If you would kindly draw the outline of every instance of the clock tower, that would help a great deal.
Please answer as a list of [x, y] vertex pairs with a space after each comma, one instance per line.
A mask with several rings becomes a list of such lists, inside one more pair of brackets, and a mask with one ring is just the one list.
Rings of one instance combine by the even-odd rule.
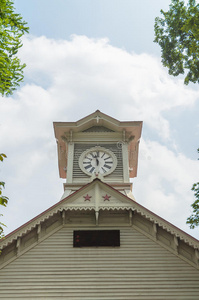
[[137, 176], [138, 154], [138, 150], [142, 127], [142, 121], [121, 122], [97, 110], [97, 111], [76, 122], [54, 122], [54, 129], [58, 147], [58, 159], [60, 178], [67, 178], [64, 187], [64, 193], [62, 199], [74, 192], [83, 186], [97, 178], [113, 187], [126, 195], [131, 197], [132, 184], [129, 179]]
[[0, 241], [0, 273], [2, 283], [0, 287], [0, 299], [52, 299], [56, 300], [69, 299], [84, 300], [93, 299], [125, 300], [178, 299], [199, 299], [199, 242], [178, 228], [147, 209], [133, 199], [130, 179], [137, 175], [138, 150], [142, 127], [142, 122], [121, 122], [106, 115], [98, 110], [90, 115], [76, 122], [55, 122], [54, 126], [58, 149], [58, 157], [60, 177], [66, 179], [62, 199], [11, 233]]

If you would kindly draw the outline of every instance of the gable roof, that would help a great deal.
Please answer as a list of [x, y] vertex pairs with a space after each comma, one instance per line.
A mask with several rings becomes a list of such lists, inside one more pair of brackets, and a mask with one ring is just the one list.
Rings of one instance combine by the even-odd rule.
[[[96, 225], [100, 211], [129, 211], [129, 215], [130, 225], [141, 231], [149, 237], [160, 243], [162, 240], [164, 245], [164, 239], [161, 239], [161, 235], [167, 237], [165, 234], [169, 235], [170, 242], [165, 245], [167, 249], [173, 251], [173, 247], [176, 247], [176, 253], [179, 253], [179, 248], [185, 244], [191, 248], [196, 258], [191, 258], [192, 266], [194, 261], [195, 266], [198, 267], [199, 257], [199, 241], [181, 230], [144, 207], [132, 199], [123, 194], [109, 185], [96, 178], [94, 181], [84, 186], [77, 191], [57, 203], [17, 229], [9, 234], [3, 239], [0, 242], [0, 249], [4, 249], [12, 245], [16, 248], [20, 248], [20, 240], [26, 235], [31, 233], [37, 237], [33, 241], [34, 246], [36, 241], [39, 242], [39, 236], [41, 229], [41, 224], [51, 221], [56, 214], [61, 213], [63, 219], [66, 211], [90, 211], [95, 212], [96, 220]], [[187, 260], [189, 256], [185, 254], [186, 246], [182, 252], [181, 250], [181, 256]], [[151, 229], [147, 231], [144, 229], [147, 225]], [[49, 231], [46, 235], [46, 238], [49, 234]], [[41, 238], [45, 239], [45, 235]], [[60, 227], [63, 224], [59, 223]], [[16, 253], [17, 251], [12, 252]]]
[[137, 164], [139, 141], [141, 136], [142, 126], [143, 121], [120, 121], [113, 118], [98, 110], [93, 113], [81, 119], [76, 122], [53, 122], [55, 137], [57, 141], [58, 147], [58, 157], [59, 173], [61, 178], [66, 178], [67, 162], [67, 143], [73, 141], [84, 141], [92, 138], [92, 139], [96, 138], [96, 132], [98, 132], [97, 138], [98, 136], [97, 142], [99, 142], [99, 132], [104, 139], [105, 136], [107, 140], [114, 140], [121, 147], [123, 143], [128, 143], [130, 173], [130, 177], [134, 177], [137, 176]]

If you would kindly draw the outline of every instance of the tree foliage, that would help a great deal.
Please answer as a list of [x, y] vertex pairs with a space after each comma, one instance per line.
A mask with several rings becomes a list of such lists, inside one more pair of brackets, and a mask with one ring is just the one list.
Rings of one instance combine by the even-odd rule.
[[187, 86], [190, 82], [199, 83], [199, 4], [196, 4], [195, 0], [189, 0], [187, 5], [185, 5], [184, 1], [178, 0], [171, 0], [171, 3], [167, 12], [161, 10], [161, 14], [162, 14], [164, 18], [156, 17], [155, 22], [155, 38], [154, 42], [158, 43], [160, 45], [162, 54], [162, 62], [165, 67], [168, 67], [168, 71], [170, 75], [176, 76], [183, 73], [185, 77], [184, 82]]
[[[0, 182], [0, 205], [5, 206], [7, 205], [8, 201], [8, 197], [2, 195], [2, 190], [5, 186], [5, 182]], [[5, 226], [4, 224], [0, 222], [0, 238], [2, 238], [3, 234], [3, 226]], [[0, 155], [0, 160], [2, 163], [5, 157], [6, 159], [6, 155], [2, 153]], [[0, 214], [1, 217], [3, 215], [1, 214]]]
[[[22, 46], [21, 38], [26, 31], [27, 33], [29, 29], [26, 22], [22, 18], [19, 14], [15, 13], [14, 10], [13, 1], [9, 0], [0, 0], [0, 93], [3, 97], [5, 95], [7, 96], [12, 94], [14, 90], [18, 87], [20, 83], [23, 79], [23, 70], [26, 64], [21, 64], [20, 59], [16, 56], [20, 47]], [[8, 202], [8, 198], [2, 194], [2, 191], [5, 186], [5, 182], [0, 181], [0, 205], [6, 206]], [[4, 237], [3, 236], [3, 228], [4, 224], [0, 222], [0, 238]], [[1, 153], [0, 156], [0, 162], [2, 162], [6, 156], [5, 154]]]
[[27, 24], [18, 13], [14, 13], [14, 9], [13, 2], [9, 0], [0, 0], [0, 93], [3, 97], [5, 95], [7, 96], [12, 94], [14, 90], [18, 87], [20, 83], [23, 79], [23, 70], [26, 64], [21, 64], [20, 59], [16, 55], [19, 49], [22, 45], [21, 38], [24, 33], [29, 31], [28, 30]]
[[[191, 206], [193, 210], [193, 211], [192, 215], [188, 218], [187, 219], [187, 224], [189, 224], [191, 229], [193, 229], [197, 226], [199, 226], [199, 182], [193, 184], [192, 190], [194, 193], [195, 199], [196, 199], [192, 205]], [[199, 147], [197, 150], [199, 154]]]

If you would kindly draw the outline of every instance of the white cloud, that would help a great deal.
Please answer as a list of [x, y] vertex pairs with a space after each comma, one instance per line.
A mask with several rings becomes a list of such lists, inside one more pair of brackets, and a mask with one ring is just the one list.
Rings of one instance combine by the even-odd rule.
[[52, 121], [75, 121], [98, 109], [120, 120], [144, 120], [144, 129], [150, 128], [159, 138], [154, 142], [150, 136], [142, 144], [138, 176], [135, 182], [137, 201], [143, 203], [159, 214], [165, 213], [164, 217], [183, 226], [186, 218], [189, 214], [188, 208], [192, 199], [190, 188], [198, 174], [197, 163], [191, 160], [182, 154], [171, 152], [170, 144], [175, 144], [170, 128], [170, 124], [164, 113], [178, 107], [185, 107], [194, 106], [198, 96], [198, 92], [189, 87], [185, 87], [181, 80], [173, 79], [169, 77], [157, 58], [146, 54], [129, 53], [124, 50], [111, 46], [107, 39], [90, 39], [85, 36], [73, 36], [70, 41], [62, 40], [57, 41], [43, 37], [26, 37], [20, 53], [22, 61], [28, 63], [25, 73], [26, 83], [9, 99], [3, 99], [0, 103], [1, 108], [0, 137], [4, 152], [9, 156], [0, 175], [5, 175], [5, 180], [7, 184], [7, 193], [10, 198], [9, 207], [4, 211], [5, 221], [11, 231], [60, 199], [62, 191], [61, 181], [58, 177], [56, 147], [52, 125]]
[[194, 232], [188, 229], [188, 225], [185, 224], [187, 217], [189, 217], [191, 213], [190, 205], [194, 200], [193, 192], [191, 191], [191, 187], [198, 177], [199, 171], [199, 164], [183, 155], [182, 153], [175, 153], [171, 151], [166, 147], [157, 142], [151, 141], [150, 140], [146, 141], [142, 140], [140, 153], [141, 153], [138, 176], [135, 183], [135, 194], [139, 202], [157, 214], [192, 234]]
[[[85, 36], [73, 36], [71, 41], [55, 41], [44, 37], [34, 38], [26, 38], [21, 53], [23, 60], [27, 62], [26, 77], [38, 85], [43, 84], [47, 84], [47, 90], [57, 101], [57, 106], [54, 110], [59, 110], [60, 104], [72, 108], [76, 105], [84, 107], [89, 104], [91, 111], [97, 107], [103, 110], [119, 111], [120, 118], [125, 118], [144, 119], [145, 123], [160, 133], [166, 138], [169, 138], [169, 124], [162, 114], [167, 111], [175, 107], [181, 106], [192, 105], [196, 100], [199, 93], [184, 86], [182, 80], [173, 80], [167, 75], [167, 71], [163, 69], [158, 58], [145, 54], [133, 54], [128, 53], [124, 50], [114, 47], [109, 44], [107, 39], [90, 39]], [[121, 101], [123, 105], [121, 109]]]

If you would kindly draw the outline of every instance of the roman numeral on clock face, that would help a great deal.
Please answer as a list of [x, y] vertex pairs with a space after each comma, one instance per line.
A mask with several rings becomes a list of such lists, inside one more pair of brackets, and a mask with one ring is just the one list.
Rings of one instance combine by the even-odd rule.
[[101, 169], [102, 169], [105, 174], [106, 172], [106, 171], [102, 166]]
[[85, 165], [85, 169], [93, 168], [92, 167], [92, 165], [90, 164], [86, 166]]
[[111, 166], [105, 164], [103, 167], [106, 168], [111, 169]]
[[103, 159], [106, 160], [112, 157], [109, 156]]
[[93, 167], [89, 170], [90, 173], [94, 173], [92, 172], [96, 169]]
[[104, 152], [102, 156], [100, 157], [103, 158], [106, 153]]
[[85, 158], [91, 161], [92, 161], [92, 158], [90, 158], [86, 156]]

